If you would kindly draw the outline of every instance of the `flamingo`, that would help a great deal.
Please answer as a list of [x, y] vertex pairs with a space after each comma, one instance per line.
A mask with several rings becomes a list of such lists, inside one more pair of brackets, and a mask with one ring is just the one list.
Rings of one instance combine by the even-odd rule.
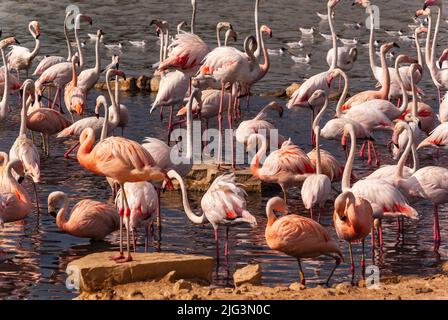
[[419, 143], [418, 148], [419, 149], [427, 147], [430, 147], [438, 149], [448, 150], [448, 122], [443, 122], [445, 123], [442, 123], [433, 130], [429, 136]]
[[179, 33], [169, 47], [170, 51], [167, 59], [162, 62], [157, 70], [161, 71], [169, 69], [174, 69], [179, 70], [189, 75], [196, 73], [201, 65], [204, 58], [210, 52], [209, 48], [201, 38], [194, 33], [196, 10], [196, 0], [191, 0], [193, 10], [191, 22], [191, 32]]
[[358, 180], [350, 189], [350, 179], [346, 176], [350, 177], [356, 151], [356, 137], [354, 127], [350, 124], [346, 124], [344, 128], [344, 133], [342, 138], [343, 144], [346, 144], [347, 135], [349, 135], [351, 140], [351, 145], [350, 152], [344, 171], [345, 174], [343, 180], [342, 187], [343, 191], [349, 190], [357, 197], [361, 197], [369, 202], [373, 210], [373, 217], [379, 220], [378, 229], [380, 240], [380, 247], [382, 247], [383, 241], [382, 234], [381, 219], [385, 217], [406, 217], [412, 219], [417, 219], [418, 215], [417, 211], [407, 203], [405, 196], [399, 191], [399, 189], [381, 179], [366, 179]]
[[[108, 204], [98, 201], [86, 199], [78, 202], [72, 209], [68, 221], [66, 217], [69, 206], [69, 200], [67, 194], [63, 192], [57, 191], [51, 193], [48, 197], [48, 213], [52, 216], [56, 218], [56, 224], [60, 230], [73, 236], [83, 238], [90, 238], [96, 240], [101, 240], [114, 231], [118, 230], [119, 224], [119, 216], [116, 208]], [[56, 211], [60, 206], [60, 210]]]
[[[343, 92], [338, 102], [336, 109], [336, 116], [343, 119], [339, 124], [347, 121], [358, 123], [364, 127], [364, 131], [355, 130], [356, 134], [361, 134], [361, 138], [367, 138], [362, 147], [360, 153], [363, 157], [365, 145], [367, 144], [368, 150], [368, 164], [371, 165], [372, 161], [371, 150], [371, 146], [376, 158], [376, 165], [379, 166], [380, 162], [378, 154], [376, 151], [375, 145], [373, 141], [369, 136], [374, 130], [379, 128], [390, 129], [392, 130], [393, 124], [387, 116], [378, 109], [372, 108], [365, 104], [360, 104], [349, 109], [344, 113], [342, 112], [343, 104], [348, 92], [348, 76], [340, 69], [336, 69], [328, 74], [328, 81], [331, 82], [333, 78], [339, 75], [343, 77], [345, 83]], [[327, 128], [324, 127], [322, 131], [323, 131]], [[325, 139], [326, 135], [323, 136]]]
[[315, 134], [316, 138], [316, 153], [315, 174], [309, 175], [303, 183], [301, 190], [301, 197], [305, 207], [308, 210], [310, 210], [312, 220], [313, 218], [313, 208], [316, 204], [319, 208], [318, 222], [320, 223], [321, 211], [329, 197], [331, 190], [331, 183], [330, 178], [326, 175], [322, 173], [321, 158], [319, 141], [320, 139], [320, 129], [319, 125], [316, 125], [313, 130]]
[[[125, 227], [131, 231], [134, 244], [134, 253], [136, 249], [136, 238], [137, 228], [140, 223], [142, 223], [144, 227], [146, 236], [145, 237], [145, 252], [148, 252], [149, 248], [149, 230], [153, 224], [158, 208], [160, 207], [159, 202], [160, 200], [155, 187], [151, 183], [144, 181], [145, 182], [127, 183], [125, 186], [125, 191], [128, 197], [127, 199], [130, 207], [130, 217], [125, 216], [124, 221]], [[123, 202], [121, 188], [117, 193], [115, 200], [116, 207], [120, 210], [124, 211], [125, 207], [121, 207]]]
[[[235, 132], [236, 141], [242, 144], [246, 145], [248, 140], [249, 136], [255, 133], [263, 135], [267, 140], [268, 145], [271, 138], [271, 130], [277, 130], [273, 124], [267, 120], [267, 113], [268, 109], [272, 109], [277, 111], [281, 118], [283, 114], [283, 109], [277, 102], [273, 101], [267, 105], [259, 112], [255, 118], [248, 120], [242, 121], [238, 127]], [[281, 145], [285, 141], [284, 137], [278, 136], [278, 145]]]
[[123, 202], [122, 207], [127, 209], [120, 211], [120, 253], [116, 260], [120, 262], [125, 262], [132, 261], [130, 250], [129, 228], [127, 231], [127, 258], [123, 254], [123, 214], [126, 214], [129, 219], [130, 212], [124, 188], [125, 182], [157, 181], [168, 180], [168, 186], [172, 186], [164, 170], [154, 165], [154, 161], [151, 155], [139, 144], [131, 140], [120, 137], [111, 137], [107, 138], [93, 146], [95, 139], [95, 133], [93, 129], [89, 127], [83, 130], [79, 139], [80, 145], [77, 154], [77, 158], [81, 166], [98, 175], [105, 176], [117, 182], [123, 191]]
[[0, 191], [2, 202], [0, 206], [0, 227], [2, 227], [5, 223], [23, 220], [28, 216], [32, 209], [30, 198], [26, 190], [17, 182], [12, 173], [13, 168], [21, 165], [21, 161], [17, 159], [8, 162], [5, 167], [4, 174], [5, 174]]
[[[433, 216], [434, 250], [437, 251], [440, 245], [441, 239], [438, 212], [438, 206], [439, 206], [448, 202], [448, 169], [437, 166], [429, 166], [421, 168], [414, 173], [410, 177], [406, 178], [403, 173], [405, 160], [399, 163], [396, 170], [395, 183], [408, 198], [419, 199], [424, 199], [430, 201], [433, 205]], [[398, 133], [402, 130], [407, 130], [411, 140], [409, 125], [403, 121], [399, 123]]]
[[100, 28], [97, 32], [97, 36], [95, 48], [95, 67], [93, 68], [83, 70], [79, 75], [78, 80], [78, 86], [87, 94], [94, 86], [98, 81], [100, 75], [101, 67], [101, 62], [99, 50], [99, 46], [101, 38], [104, 34]]
[[202, 215], [197, 215], [191, 210], [185, 185], [181, 176], [171, 169], [167, 175], [172, 179], [176, 179], [181, 187], [184, 210], [188, 218], [195, 224], [202, 224], [207, 220], [212, 224], [214, 231], [216, 246], [216, 250], [217, 272], [219, 267], [219, 243], [218, 230], [219, 226], [226, 226], [225, 256], [228, 266], [229, 240], [228, 242], [229, 226], [245, 223], [254, 228], [257, 224], [256, 218], [247, 210], [246, 203], [246, 199], [247, 195], [241, 185], [236, 183], [234, 174], [227, 174], [219, 176], [215, 179], [201, 200]]
[[[317, 151], [317, 147], [310, 151], [307, 155], [315, 167], [319, 158], [321, 172], [329, 178], [331, 182], [339, 180], [342, 177], [343, 167], [337, 159], [329, 152], [320, 148], [319, 145], [319, 155]], [[323, 90], [317, 90], [310, 98], [308, 101], [312, 109], [315, 104], [320, 104], [322, 97], [325, 101], [324, 104], [319, 113], [315, 118], [312, 127], [314, 131], [319, 124], [321, 118], [326, 111], [328, 104], [328, 97]], [[321, 130], [319, 126], [319, 139], [321, 135]]]
[[260, 169], [260, 159], [266, 155], [267, 145], [265, 137], [259, 134], [253, 134], [248, 138], [247, 147], [248, 150], [255, 150], [261, 140], [261, 147], [257, 153], [252, 159], [250, 167], [253, 176], [265, 182], [279, 184], [283, 192], [285, 203], [287, 196], [286, 188], [293, 186], [303, 181], [311, 174], [315, 173], [314, 167], [307, 155], [296, 145], [292, 143], [291, 139], [283, 143], [280, 149], [274, 151], [266, 157], [262, 166]]
[[29, 70], [31, 66], [33, 60], [39, 52], [40, 46], [40, 42], [39, 38], [40, 34], [40, 26], [38, 21], [31, 21], [28, 26], [29, 31], [35, 40], [35, 46], [32, 52], [31, 50], [25, 47], [19, 46], [12, 46], [11, 50], [8, 54], [8, 64], [10, 69], [16, 70], [18, 79], [20, 79], [20, 70], [25, 70], [26, 74], [26, 78], [28, 78]]
[[67, 58], [65, 58], [61, 56], [47, 56], [42, 59], [37, 66], [33, 74], [33, 76], [40, 76], [45, 70], [54, 65], [59, 63], [66, 62], [66, 61], [70, 62], [72, 58], [72, 51], [68, 34], [67, 26], [69, 21], [69, 18], [71, 18], [73, 14], [73, 11], [67, 11], [66, 14], [64, 21], [64, 34], [67, 46], [68, 54]]
[[76, 65], [79, 61], [76, 55], [72, 62], [72, 81], [65, 86], [64, 91], [64, 99], [65, 105], [71, 117], [72, 122], [74, 122], [73, 112], [75, 112], [82, 117], [85, 108], [86, 100], [86, 91], [79, 86]]
[[[333, 56], [332, 63], [327, 71], [317, 74], [311, 77], [302, 84], [299, 89], [294, 92], [287, 104], [287, 108], [291, 109], [294, 107], [309, 107], [308, 100], [315, 91], [320, 89], [325, 91], [326, 94], [329, 94], [330, 88], [330, 84], [327, 80], [327, 77], [330, 72], [337, 67], [338, 57], [337, 37], [334, 24], [333, 18], [334, 8], [341, 0], [329, 0], [327, 4], [328, 12], [328, 20], [330, 28], [332, 34], [333, 48]], [[314, 114], [315, 110], [312, 108], [313, 115], [311, 121], [314, 121]], [[314, 141], [313, 137], [311, 141]]]
[[389, 70], [387, 66], [386, 57], [386, 53], [390, 51], [394, 47], [400, 48], [395, 42], [389, 42], [382, 45], [380, 49], [381, 55], [381, 59], [383, 79], [382, 80], [383, 85], [379, 91], [371, 90], [364, 91], [357, 94], [353, 96], [344, 103], [343, 109], [345, 110], [349, 109], [354, 106], [361, 104], [370, 100], [377, 99], [387, 100], [389, 95], [390, 85], [390, 77]]
[[[266, 227], [265, 234], [266, 242], [271, 249], [282, 252], [297, 259], [300, 272], [300, 281], [301, 285], [305, 285], [305, 278], [300, 259], [313, 258], [323, 255], [329, 256], [335, 259], [335, 266], [327, 279], [326, 284], [328, 286], [334, 272], [344, 258], [337, 242], [332, 240], [327, 230], [318, 223], [311, 219], [295, 214], [289, 214], [285, 201], [279, 197], [269, 199], [266, 208], [268, 220]], [[276, 217], [275, 212], [279, 212], [284, 215], [279, 218]]]
[[0, 121], [6, 118], [10, 108], [9, 101], [10, 84], [9, 81], [10, 76], [7, 61], [4, 52], [5, 48], [14, 44], [20, 44], [14, 37], [10, 37], [0, 41], [0, 50], [2, 57], [4, 65], [4, 79], [3, 96], [0, 102]]
[[[105, 96], [100, 96], [97, 98], [96, 111], [101, 105], [108, 109], [105, 111], [106, 115], [103, 119], [98, 116], [84, 118], [79, 120], [60, 132], [57, 136], [57, 138], [74, 137], [72, 136], [79, 137], [85, 128], [93, 128], [96, 137], [102, 132], [104, 120], [108, 118], [106, 133], [107, 135], [115, 129], [119, 123], [120, 119], [120, 113], [113, 94], [110, 83], [110, 78], [114, 75], [125, 77], [124, 71], [119, 70], [109, 69], [106, 74], [106, 83], [113, 108], [111, 118], [109, 118], [109, 110]], [[76, 142], [64, 155], [65, 158], [69, 158], [71, 152], [80, 144]]]

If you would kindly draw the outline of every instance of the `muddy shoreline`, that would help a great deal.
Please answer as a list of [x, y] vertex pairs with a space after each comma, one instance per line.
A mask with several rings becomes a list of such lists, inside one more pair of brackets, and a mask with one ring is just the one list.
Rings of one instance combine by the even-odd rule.
[[366, 289], [361, 282], [358, 286], [353, 286], [348, 283], [333, 284], [331, 288], [320, 286], [309, 288], [303, 288], [298, 283], [294, 283], [289, 286], [279, 287], [258, 286], [246, 284], [236, 288], [226, 288], [209, 286], [202, 281], [175, 280], [169, 277], [165, 277], [157, 280], [119, 285], [93, 293], [82, 292], [76, 299], [83, 300], [323, 300], [410, 300], [448, 299], [448, 262], [444, 262], [443, 273], [425, 277], [411, 277], [398, 276], [388, 277], [381, 280], [380, 289]]

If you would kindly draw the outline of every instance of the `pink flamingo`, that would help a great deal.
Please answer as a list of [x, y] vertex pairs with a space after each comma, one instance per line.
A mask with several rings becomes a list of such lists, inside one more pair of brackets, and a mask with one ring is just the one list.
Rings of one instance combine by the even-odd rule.
[[28, 26], [29, 31], [35, 40], [35, 46], [33, 51], [25, 47], [19, 46], [13, 46], [11, 50], [8, 54], [8, 60], [9, 68], [16, 70], [18, 79], [20, 78], [20, 70], [25, 70], [26, 74], [26, 78], [28, 78], [29, 70], [31, 66], [33, 60], [39, 52], [40, 46], [40, 42], [39, 38], [40, 34], [40, 26], [38, 21], [31, 21]]
[[[354, 128], [351, 124], [347, 124], [344, 128], [344, 133], [342, 139], [344, 144], [346, 144], [347, 135], [349, 135], [351, 140], [351, 145], [349, 157], [348, 157], [344, 172], [345, 173], [342, 184], [342, 191], [349, 190], [357, 197], [361, 197], [367, 200], [373, 208], [373, 217], [379, 221], [378, 226], [378, 231], [380, 239], [380, 247], [382, 247], [383, 241], [382, 234], [381, 219], [385, 217], [406, 217], [411, 219], [415, 219], [419, 216], [416, 210], [409, 205], [404, 195], [395, 187], [384, 180], [378, 179], [367, 179], [359, 180], [350, 188], [350, 180], [347, 175], [350, 177], [352, 171], [356, 150], [356, 137]], [[374, 240], [372, 236], [372, 247], [374, 247]]]
[[[69, 208], [69, 200], [67, 194], [63, 192], [57, 191], [51, 193], [48, 197], [48, 211], [50, 215], [56, 218], [56, 224], [60, 230], [73, 236], [83, 238], [90, 238], [96, 240], [101, 240], [114, 231], [118, 230], [119, 224], [119, 216], [116, 208], [108, 204], [101, 202], [87, 199], [79, 202], [73, 207], [67, 220], [66, 216]], [[56, 212], [60, 206], [60, 209]]]
[[267, 147], [266, 139], [261, 134], [254, 134], [249, 137], [247, 145], [247, 150], [255, 150], [261, 140], [261, 147], [253, 159], [250, 166], [252, 174], [257, 178], [265, 182], [279, 184], [283, 192], [285, 203], [287, 195], [286, 188], [293, 186], [303, 181], [311, 174], [315, 173], [314, 167], [307, 155], [296, 145], [289, 140], [284, 142], [280, 149], [274, 151], [265, 158], [262, 168], [260, 165], [261, 158], [266, 155]]
[[[437, 251], [440, 245], [441, 239], [438, 212], [438, 206], [448, 202], [448, 169], [437, 166], [428, 166], [420, 169], [407, 178], [403, 175], [404, 165], [406, 160], [403, 156], [403, 160], [399, 162], [396, 170], [395, 183], [408, 198], [419, 199], [425, 199], [431, 201], [434, 209], [433, 213], [434, 249]], [[411, 140], [412, 137], [409, 126], [406, 122], [400, 122], [397, 126], [397, 134], [406, 129]]]
[[[329, 256], [335, 259], [335, 266], [326, 281], [326, 285], [329, 286], [329, 282], [340, 262], [344, 260], [340, 249], [337, 242], [333, 241], [325, 228], [313, 220], [296, 214], [290, 214], [287, 210], [286, 202], [278, 196], [270, 199], [267, 204], [266, 210], [268, 221], [266, 227], [265, 234], [266, 242], [271, 249], [282, 252], [297, 259], [300, 272], [300, 281], [301, 285], [305, 285], [305, 278], [300, 259], [313, 258], [323, 255]], [[277, 218], [275, 212], [283, 213], [283, 217]]]
[[69, 22], [69, 18], [71, 18], [73, 14], [73, 11], [67, 11], [66, 14], [64, 21], [64, 34], [67, 46], [68, 54], [67, 58], [65, 58], [61, 56], [46, 56], [40, 61], [33, 74], [33, 76], [40, 76], [45, 70], [54, 65], [59, 63], [66, 62], [70, 62], [72, 59], [72, 51], [68, 34], [67, 26]]
[[[57, 136], [57, 138], [74, 137], [79, 137], [85, 128], [93, 128], [96, 137], [101, 133], [106, 118], [107, 120], [107, 134], [111, 133], [117, 126], [120, 120], [120, 113], [111, 88], [110, 81], [112, 75], [125, 76], [124, 72], [120, 70], [109, 69], [106, 75], [106, 83], [111, 101], [113, 107], [111, 111], [112, 117], [109, 119], [109, 110], [105, 96], [99, 96], [97, 99], [96, 109], [97, 111], [101, 105], [108, 109], [104, 111], [106, 114], [105, 118], [100, 118], [96, 111], [97, 116], [84, 118], [79, 120], [60, 132]], [[65, 158], [70, 158], [70, 153], [80, 144], [76, 142], [64, 155]]]
[[5, 168], [0, 192], [2, 200], [2, 204], [0, 206], [0, 227], [5, 223], [23, 220], [28, 216], [32, 209], [30, 198], [26, 191], [17, 181], [13, 176], [12, 172], [13, 168], [21, 165], [21, 161], [17, 159], [15, 160], [9, 161]]
[[[98, 143], [94, 146], [95, 136], [95, 131], [91, 128], [85, 128], [80, 137], [80, 146], [77, 153], [77, 158], [81, 166], [98, 175], [105, 176], [117, 182], [123, 191], [123, 202], [122, 207], [127, 209], [120, 211], [120, 254], [115, 260], [125, 262], [132, 261], [130, 250], [130, 246], [129, 229], [127, 229], [127, 258], [123, 254], [123, 215], [125, 214], [129, 218], [130, 212], [124, 188], [125, 182], [161, 181], [167, 178], [166, 172], [160, 168], [156, 166], [152, 157], [141, 145], [134, 141], [120, 137], [109, 137]], [[167, 181], [167, 185], [171, 187], [170, 181]]]
[[[125, 186], [125, 191], [127, 195], [127, 199], [129, 204], [130, 213], [129, 217], [125, 216], [124, 219], [125, 228], [130, 229], [133, 240], [134, 248], [134, 253], [136, 250], [136, 238], [137, 228], [140, 223], [143, 224], [145, 231], [145, 252], [148, 252], [149, 248], [149, 240], [150, 230], [156, 217], [157, 212], [160, 207], [159, 201], [159, 195], [154, 186], [150, 183], [145, 181], [146, 182], [127, 183]], [[116, 206], [121, 212], [125, 209], [122, 205], [123, 201], [121, 188], [116, 195], [115, 202]]]
[[95, 49], [95, 67], [83, 70], [79, 75], [78, 80], [78, 86], [87, 94], [94, 86], [98, 81], [100, 75], [101, 69], [101, 61], [100, 57], [99, 48], [101, 38], [104, 34], [100, 28], [97, 32], [96, 42]]
[[3, 89], [3, 96], [0, 102], [0, 121], [6, 118], [7, 115], [10, 110], [9, 99], [9, 93], [11, 88], [11, 84], [9, 82], [10, 78], [8, 66], [4, 51], [5, 48], [9, 46], [14, 44], [18, 44], [18, 41], [14, 37], [10, 37], [0, 41], [0, 50], [2, 57], [4, 65], [4, 71], [3, 75], [5, 79]]
[[79, 61], [76, 55], [72, 60], [72, 81], [65, 86], [64, 91], [64, 99], [65, 105], [71, 117], [72, 122], [74, 122], [73, 112], [75, 112], [79, 115], [82, 116], [85, 109], [86, 99], [87, 99], [85, 90], [79, 86], [76, 65]]
[[225, 258], [228, 264], [229, 243], [228, 245], [229, 226], [243, 223], [247, 223], [253, 227], [257, 227], [257, 222], [255, 218], [251, 213], [247, 211], [246, 202], [246, 192], [242, 189], [242, 185], [236, 183], [234, 174], [230, 174], [222, 175], [216, 178], [202, 198], [201, 201], [202, 214], [200, 216], [195, 214], [191, 209], [188, 199], [187, 192], [182, 177], [173, 170], [170, 170], [167, 175], [172, 179], [176, 179], [179, 183], [182, 191], [182, 199], [185, 212], [188, 218], [195, 224], [203, 224], [207, 219], [212, 225], [214, 230], [216, 246], [216, 250], [217, 272], [219, 267], [219, 243], [218, 230], [219, 226], [226, 226]]

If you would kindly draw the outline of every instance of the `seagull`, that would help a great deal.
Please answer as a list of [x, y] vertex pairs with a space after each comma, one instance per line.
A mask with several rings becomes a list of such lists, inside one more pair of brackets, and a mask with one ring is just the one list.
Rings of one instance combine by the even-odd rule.
[[291, 59], [296, 63], [308, 64], [311, 60], [312, 53], [307, 53], [305, 57], [299, 56], [291, 55]]
[[313, 35], [315, 28], [313, 27], [309, 28], [299, 28], [302, 34], [305, 35]]
[[403, 31], [401, 30], [390, 30], [384, 29], [385, 33], [391, 36], [400, 36], [404, 35]]
[[269, 49], [267, 50], [269, 55], [282, 55], [289, 52], [288, 51], [288, 50], [289, 49], [281, 47], [283, 48], [275, 49]]
[[[325, 12], [325, 14], [318, 12], [316, 12], [316, 15], [322, 20], [328, 20], [328, 16]], [[334, 13], [333, 14], [334, 16]]]
[[113, 50], [111, 51], [117, 50], [121, 50], [123, 46], [121, 42], [117, 44], [109, 44], [104, 46], [109, 50]]
[[344, 26], [349, 29], [359, 29], [364, 25], [361, 23], [344, 23]]
[[304, 44], [302, 40], [300, 40], [296, 42], [289, 42], [285, 44], [290, 48], [303, 48], [304, 46]]
[[[88, 33], [89, 40], [96, 41], [97, 37], [97, 34]], [[100, 40], [101, 43], [103, 41], [103, 37], [101, 37]]]
[[132, 46], [139, 47], [145, 47], [147, 42], [145, 41], [147, 40], [143, 40], [141, 41], [129, 41], [129, 42]]
[[327, 40], [331, 40], [332, 39], [332, 35], [330, 34], [328, 34], [320, 33], [321, 36]]
[[345, 45], [355, 45], [357, 44], [359, 40], [358, 38], [348, 39], [340, 38], [340, 41]]

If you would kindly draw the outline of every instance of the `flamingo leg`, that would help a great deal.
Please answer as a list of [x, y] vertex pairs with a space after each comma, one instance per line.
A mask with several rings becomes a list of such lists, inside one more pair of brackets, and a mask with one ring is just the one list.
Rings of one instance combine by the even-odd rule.
[[376, 144], [372, 141], [370, 141], [374, 155], [376, 160], [375, 164], [377, 165], [375, 166], [380, 166], [380, 162], [379, 153], [378, 155], [375, 145]]
[[433, 228], [434, 238], [434, 251], [438, 251], [440, 244], [441, 239], [439, 222], [438, 211], [438, 206], [434, 204], [434, 212], [433, 210], [434, 216], [433, 218], [434, 222]]
[[310, 133], [311, 139], [311, 143], [314, 148], [315, 144], [315, 140], [313, 126], [315, 114], [314, 108], [311, 108], [312, 112], [311, 121], [311, 126]]
[[136, 240], [136, 230], [134, 229], [131, 230], [131, 234], [133, 241], [133, 252], [136, 253], [136, 249], [137, 245]]
[[326, 286], [329, 287], [330, 287], [330, 281], [333, 275], [337, 268], [340, 264], [341, 262], [340, 258], [335, 258], [335, 265], [330, 274], [326, 282]]
[[362, 145], [360, 149], [359, 155], [362, 160], [364, 160], [364, 155], [365, 147], [367, 143], [367, 141], [365, 141]]
[[233, 130], [232, 117], [232, 94], [230, 91], [229, 96], [228, 115], [228, 121], [229, 127], [231, 134], [231, 141], [230, 145], [231, 153], [231, 166], [235, 171], [235, 159], [234, 140]]
[[283, 196], [285, 204], [287, 204], [287, 194], [286, 190], [283, 185], [280, 185], [283, 192]]
[[56, 104], [57, 99], [59, 95], [59, 88], [57, 88], [55, 96], [52, 104], [51, 109], [54, 109]]
[[318, 216], [317, 222], [320, 223], [321, 219], [321, 213], [322, 209], [323, 208], [319, 207]]
[[171, 133], [173, 129], [173, 107], [171, 104], [170, 108], [169, 117], [168, 130], [167, 143], [168, 147], [170, 145], [170, 141]]
[[219, 266], [219, 244], [218, 231], [218, 227], [215, 227], [214, 230], [214, 234], [216, 246], [216, 273], [218, 276]]
[[302, 268], [300, 259], [298, 258], [297, 260], [299, 269], [300, 279], [300, 284], [304, 286], [305, 286], [306, 282], [304, 273]]
[[[124, 258], [123, 249], [123, 227], [124, 207], [124, 198], [123, 196], [121, 197], [122, 203], [122, 207], [119, 211], [120, 220], [119, 227], [119, 238], [120, 252], [118, 256], [111, 257], [112, 260], [117, 260], [115, 261], [121, 260]], [[123, 187], [123, 185], [121, 185], [122, 190], [124, 190]]]
[[36, 205], [37, 213], [37, 217], [39, 220], [40, 212], [39, 200], [38, 196], [36, 183], [33, 181], [32, 181], [34, 192]]
[[161, 190], [158, 188], [156, 189], [158, 198], [157, 211], [157, 228], [158, 236], [157, 251], [160, 251], [160, 249], [162, 238], [162, 228], [161, 213], [160, 200], [160, 196]]
[[229, 267], [229, 228], [230, 227], [226, 226], [226, 235], [225, 250], [225, 254], [227, 270]]
[[247, 92], [246, 101], [246, 110], [249, 114], [250, 108], [250, 89], [248, 93]]
[[375, 253], [375, 229], [372, 223], [371, 234], [371, 239], [372, 255], [372, 260], [374, 263]]
[[[127, 246], [127, 257], [119, 262], [128, 262], [132, 261], [132, 258], [130, 250], [130, 227], [126, 228]], [[130, 211], [128, 202], [127, 197], [125, 191], [124, 184], [122, 184], [121, 187], [122, 188], [122, 192], [126, 208], [125, 211], [126, 216], [128, 221], [130, 221]]]
[[366, 269], [365, 262], [365, 239], [362, 239], [362, 254], [361, 263], [362, 277], [364, 281], [365, 279], [365, 273]]
[[160, 109], [159, 114], [161, 123], [163, 120], [163, 106], [161, 106]]
[[368, 152], [367, 150], [368, 156], [368, 165], [370, 166], [372, 163], [371, 147], [371, 146], [370, 142], [371, 141], [367, 142], [367, 144]]
[[378, 233], [380, 249], [381, 251], [383, 246], [383, 241], [382, 224], [382, 220], [379, 220]]
[[78, 142], [75, 144], [68, 150], [66, 151], [68, 152], [64, 153], [64, 158], [69, 159], [71, 159], [70, 154], [74, 149], [78, 147], [80, 143]]
[[313, 208], [310, 208], [310, 218], [314, 220], [314, 217]]
[[218, 143], [217, 158], [218, 164], [218, 169], [220, 169], [221, 165], [222, 145], [222, 114], [224, 95], [224, 84], [222, 84], [221, 91], [220, 104], [218, 116], [218, 132], [219, 130]]
[[58, 88], [59, 92], [59, 112], [60, 114], [64, 114], [65, 113], [62, 108], [62, 88]]
[[355, 267], [353, 259], [353, 255], [352, 246], [351, 242], [349, 242], [349, 246], [350, 264], [351, 280], [351, 284], [354, 285], [355, 285], [354, 279], [355, 277]]

